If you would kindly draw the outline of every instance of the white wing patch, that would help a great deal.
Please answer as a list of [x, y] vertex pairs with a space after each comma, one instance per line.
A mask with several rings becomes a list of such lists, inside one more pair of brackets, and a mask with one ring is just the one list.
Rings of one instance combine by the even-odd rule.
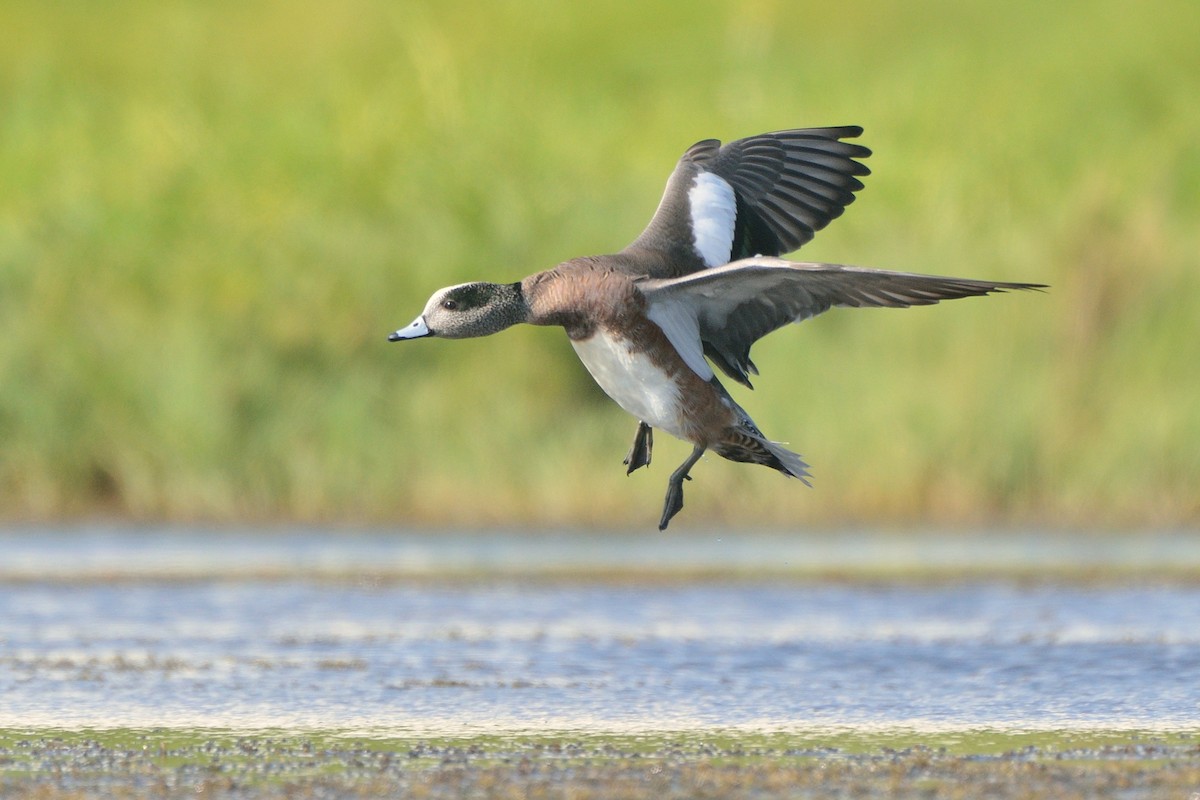
[[703, 353], [703, 347], [695, 308], [685, 302], [670, 299], [659, 301], [650, 300], [646, 314], [663, 332], [685, 363], [704, 380], [710, 380], [714, 374]]
[[694, 247], [707, 266], [714, 267], [728, 263], [731, 257], [737, 209], [735, 192], [728, 182], [711, 172], [700, 172], [696, 177], [688, 194]]

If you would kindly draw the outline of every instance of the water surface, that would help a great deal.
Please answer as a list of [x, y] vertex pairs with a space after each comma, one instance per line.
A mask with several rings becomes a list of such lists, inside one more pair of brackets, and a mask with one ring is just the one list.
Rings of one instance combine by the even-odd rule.
[[[819, 537], [687, 537], [349, 536], [309, 531], [261, 536], [200, 531], [151, 532], [89, 529], [75, 532], [17, 531], [0, 540], [0, 727], [181, 727], [319, 729], [451, 734], [529, 730], [645, 731], [732, 728], [779, 730], [820, 727], [956, 729], [1200, 729], [1200, 585], [1176, 579], [1061, 584], [995, 579], [955, 581], [826, 581], [736, 577], [750, 566], [787, 559], [849, 560], [853, 553]], [[602, 563], [634, 565], [649, 557], [670, 564], [731, 568], [729, 579], [624, 581], [540, 578], [537, 570]], [[861, 564], [915, 552], [938, 558], [952, 570], [969, 555], [934, 538], [916, 540], [863, 534], [856, 543]], [[1105, 549], [1082, 539], [1011, 538], [984, 555], [1075, 555], [1099, 562]], [[1141, 550], [1171, 553], [1174, 576], [1196, 553], [1185, 536]]]

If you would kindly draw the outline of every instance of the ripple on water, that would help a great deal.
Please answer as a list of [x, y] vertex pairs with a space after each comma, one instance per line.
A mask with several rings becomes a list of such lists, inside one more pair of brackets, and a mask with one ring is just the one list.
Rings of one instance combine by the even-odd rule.
[[[340, 560], [306, 534], [255, 542], [241, 550], [220, 538], [208, 541], [208, 567], [243, 557], [241, 577], [164, 579], [163, 565], [205, 549], [200, 537], [153, 555], [156, 539], [124, 536], [79, 548], [76, 563], [61, 542], [46, 547], [58, 556], [58, 576], [51, 582], [0, 577], [0, 725], [159, 726], [433, 732], [556, 730], [657, 731], [706, 729], [771, 730], [822, 727], [946, 729], [1195, 729], [1200, 708], [1200, 589], [1189, 583], [1020, 584], [998, 580], [931, 584], [778, 580], [604, 581], [532, 580], [508, 569], [525, 556], [537, 563], [542, 545], [477, 539], [444, 545], [452, 559], [508, 564], [487, 581], [447, 580], [328, 581], [298, 568], [287, 577], [252, 578], [252, 556], [274, 564], [352, 563], [394, 541], [383, 537], [352, 545]], [[122, 560], [131, 572], [121, 581], [93, 580], [95, 563]], [[620, 540], [579, 545], [576, 554], [604, 553], [617, 563]], [[20, 539], [17, 571], [41, 564], [36, 545]], [[744, 541], [734, 546], [743, 565], [750, 561]], [[485, 554], [468, 555], [473, 541]]]

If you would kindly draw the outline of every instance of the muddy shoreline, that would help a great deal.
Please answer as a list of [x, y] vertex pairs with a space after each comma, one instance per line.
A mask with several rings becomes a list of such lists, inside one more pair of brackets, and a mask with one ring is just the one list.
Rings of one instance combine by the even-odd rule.
[[167, 797], [301, 798], [398, 796], [420, 798], [658, 798], [822, 798], [837, 797], [950, 798], [1190, 798], [1200, 789], [1200, 739], [1183, 735], [1152, 737], [1112, 732], [1088, 742], [1042, 736], [1043, 744], [1020, 744], [1029, 738], [1012, 737], [1009, 748], [989, 746], [976, 735], [943, 747], [935, 737], [892, 735], [890, 746], [868, 738], [835, 739], [823, 745], [819, 737], [702, 735], [637, 739], [598, 736], [515, 738], [487, 736], [449, 740], [379, 740], [300, 735], [246, 735], [194, 732], [96, 732], [10, 731], [0, 736], [0, 798]]

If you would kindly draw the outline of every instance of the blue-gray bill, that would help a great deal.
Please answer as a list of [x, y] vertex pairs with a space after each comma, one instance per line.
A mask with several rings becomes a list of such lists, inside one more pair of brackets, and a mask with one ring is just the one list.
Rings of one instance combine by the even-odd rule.
[[423, 315], [405, 327], [395, 331], [388, 336], [388, 341], [392, 342], [409, 339], [421, 338], [433, 335], [425, 321]]

